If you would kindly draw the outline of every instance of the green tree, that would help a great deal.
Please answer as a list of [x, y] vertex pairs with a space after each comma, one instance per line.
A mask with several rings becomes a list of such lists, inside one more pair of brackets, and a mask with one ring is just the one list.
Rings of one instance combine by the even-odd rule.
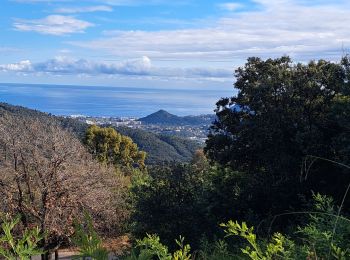
[[106, 128], [102, 128], [98, 126], [94, 125], [87, 129], [85, 136], [85, 143], [92, 154], [102, 163], [109, 164], [113, 164], [116, 168], [121, 166], [130, 169], [134, 167], [145, 168], [145, 163], [146, 153], [138, 149], [137, 145], [133, 142], [131, 138], [120, 134], [114, 129], [110, 127]]
[[170, 165], [165, 165], [153, 167], [148, 169], [150, 175], [142, 176], [145, 178], [133, 178], [131, 190], [133, 201], [134, 211], [131, 217], [133, 224], [133, 232], [136, 237], [143, 237], [147, 233], [151, 234], [155, 233], [160, 235], [164, 240], [165, 244], [169, 246], [173, 245], [173, 238], [180, 235], [185, 236], [191, 243], [194, 247], [198, 246], [199, 238], [204, 232], [207, 226], [203, 202], [205, 186], [205, 179], [202, 172], [193, 170], [191, 166], [180, 164]]
[[[253, 182], [257, 183], [257, 191], [250, 195], [257, 205], [265, 205], [258, 214], [262, 216], [279, 213], [291, 207], [297, 208], [301, 205], [297, 194], [310, 194], [311, 189], [332, 195], [339, 200], [346, 190], [344, 183], [350, 183], [350, 178], [343, 168], [322, 160], [313, 160], [304, 161], [307, 156], [311, 155], [345, 163], [349, 163], [349, 131], [350, 127], [349, 112], [350, 101], [348, 77], [349, 73], [349, 60], [346, 56], [341, 63], [335, 63], [322, 60], [311, 62], [307, 64], [294, 64], [288, 56], [275, 59], [262, 60], [258, 58], [249, 58], [244, 66], [236, 70], [236, 81], [234, 85], [238, 91], [238, 95], [228, 98], [224, 98], [217, 102], [216, 114], [218, 119], [212, 126], [206, 143], [205, 152], [210, 159], [224, 166], [246, 174]], [[300, 170], [303, 160], [306, 167], [302, 175]], [[301, 185], [300, 180], [306, 180]]]

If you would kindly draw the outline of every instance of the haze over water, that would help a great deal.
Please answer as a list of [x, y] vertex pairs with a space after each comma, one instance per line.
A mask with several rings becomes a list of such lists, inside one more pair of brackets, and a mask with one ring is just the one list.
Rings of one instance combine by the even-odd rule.
[[227, 91], [229, 90], [177, 89], [137, 88], [121, 87], [85, 86], [52, 85], [12, 84], [0, 83], [0, 102], [6, 102], [11, 104], [18, 105], [58, 115], [74, 115], [79, 114], [93, 116], [130, 116], [141, 117], [152, 113], [160, 109], [164, 109], [172, 113], [179, 115], [195, 115], [212, 113], [216, 102], [222, 97], [232, 96], [235, 90]]

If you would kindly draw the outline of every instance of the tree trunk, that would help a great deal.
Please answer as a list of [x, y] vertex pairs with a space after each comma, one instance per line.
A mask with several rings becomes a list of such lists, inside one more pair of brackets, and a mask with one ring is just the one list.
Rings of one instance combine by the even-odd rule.
[[47, 252], [43, 254], [42, 253], [41, 258], [43, 260], [50, 260], [50, 258], [51, 254], [48, 252]]
[[58, 260], [59, 259], [59, 255], [58, 250], [55, 250], [55, 260]]

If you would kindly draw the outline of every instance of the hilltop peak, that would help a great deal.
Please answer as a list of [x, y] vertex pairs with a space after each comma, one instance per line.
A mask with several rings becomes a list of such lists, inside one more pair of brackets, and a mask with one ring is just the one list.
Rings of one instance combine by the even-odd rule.
[[187, 125], [209, 125], [214, 119], [214, 115], [189, 116], [182, 117], [172, 114], [167, 111], [163, 109], [161, 109], [145, 117], [139, 119], [142, 123], [147, 124], [168, 125], [182, 125], [180, 126]]
[[158, 110], [157, 112], [155, 112], [148, 116], [154, 115], [158, 115], [169, 116], [179, 117], [175, 115], [170, 113], [167, 111], [163, 109]]
[[150, 124], [177, 124], [181, 123], [181, 117], [179, 117], [168, 112], [162, 109], [156, 112], [149, 115], [145, 117], [138, 119], [142, 122]]
[[161, 109], [159, 110], [158, 111], [153, 113], [154, 114], [160, 114], [158, 113], [165, 114], [172, 114], [167, 111], [163, 109]]

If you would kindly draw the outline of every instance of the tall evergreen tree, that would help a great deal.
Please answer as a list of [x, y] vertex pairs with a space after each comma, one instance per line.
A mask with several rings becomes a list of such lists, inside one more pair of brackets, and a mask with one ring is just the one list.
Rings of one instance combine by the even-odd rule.
[[[265, 210], [277, 213], [297, 203], [296, 195], [312, 189], [334, 196], [339, 199], [343, 195], [350, 178], [349, 174], [335, 164], [322, 160], [313, 160], [318, 157], [343, 163], [349, 163], [350, 105], [350, 90], [348, 81], [349, 71], [349, 58], [345, 57], [340, 64], [323, 60], [313, 61], [307, 64], [295, 64], [288, 56], [264, 61], [259, 58], [249, 58], [244, 66], [236, 70], [236, 81], [234, 85], [238, 91], [237, 95], [230, 98], [224, 98], [217, 102], [216, 114], [218, 119], [211, 127], [211, 132], [206, 143], [205, 152], [211, 160], [223, 165], [252, 176], [252, 180], [258, 179], [261, 187], [257, 184], [255, 197], [264, 204]], [[304, 162], [306, 166], [301, 170]]]

